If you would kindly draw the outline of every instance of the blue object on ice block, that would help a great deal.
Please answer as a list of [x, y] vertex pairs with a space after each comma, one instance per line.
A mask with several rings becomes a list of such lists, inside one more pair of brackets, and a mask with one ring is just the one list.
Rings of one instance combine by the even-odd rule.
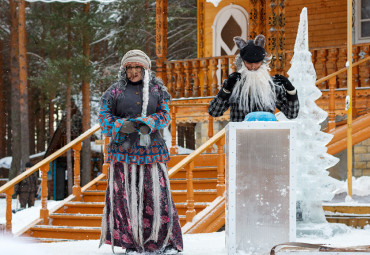
[[277, 121], [277, 120], [274, 114], [269, 112], [264, 112], [261, 111], [257, 112], [252, 112], [247, 114], [244, 120], [245, 121]]

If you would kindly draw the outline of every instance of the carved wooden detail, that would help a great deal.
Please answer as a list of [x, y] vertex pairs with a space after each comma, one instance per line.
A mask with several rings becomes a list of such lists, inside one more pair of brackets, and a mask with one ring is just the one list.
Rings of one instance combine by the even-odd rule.
[[272, 54], [271, 67], [274, 71], [280, 72], [284, 70], [285, 64], [285, 0], [266, 0], [266, 16], [268, 17], [267, 24], [267, 33], [266, 31], [267, 39], [267, 45], [266, 49], [268, 53]]
[[156, 0], [156, 50], [157, 58], [156, 63], [157, 71], [156, 69], [157, 75], [157, 76], [161, 78], [164, 82], [166, 85], [166, 69], [165, 64], [167, 52], [167, 0]]
[[204, 56], [204, 48], [205, 50], [204, 43], [205, 39], [204, 38], [204, 30], [205, 26], [204, 22], [205, 20], [204, 16], [205, 12], [205, 1], [203, 0], [197, 0], [197, 5], [198, 9], [197, 12], [198, 30], [198, 54], [198, 58], [203, 58]]

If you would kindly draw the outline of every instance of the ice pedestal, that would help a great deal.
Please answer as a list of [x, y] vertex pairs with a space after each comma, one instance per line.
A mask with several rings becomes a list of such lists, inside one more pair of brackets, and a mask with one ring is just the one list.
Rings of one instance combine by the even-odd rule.
[[226, 246], [229, 254], [268, 254], [273, 246], [280, 243], [295, 241], [296, 229], [295, 168], [295, 156], [294, 143], [296, 130], [294, 122], [242, 122], [236, 123], [230, 122], [226, 128]]

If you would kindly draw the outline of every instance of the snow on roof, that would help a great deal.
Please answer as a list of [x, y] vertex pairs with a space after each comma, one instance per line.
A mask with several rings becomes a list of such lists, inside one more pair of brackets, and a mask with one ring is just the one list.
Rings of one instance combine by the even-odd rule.
[[[8, 156], [8, 157], [1, 158], [0, 161], [0, 168], [3, 168], [10, 169], [12, 161], [12, 156]], [[36, 154], [30, 155], [29, 159], [37, 158], [45, 155], [45, 151], [43, 152], [41, 152]]]
[[222, 0], [206, 0], [206, 2], [209, 2], [212, 3], [216, 8], [218, 5]]

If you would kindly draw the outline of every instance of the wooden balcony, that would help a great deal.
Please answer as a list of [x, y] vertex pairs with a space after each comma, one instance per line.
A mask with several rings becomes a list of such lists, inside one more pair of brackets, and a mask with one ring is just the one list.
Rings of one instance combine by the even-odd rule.
[[[176, 123], [189, 122], [197, 123], [195, 122], [209, 121], [209, 117], [207, 113], [206, 107], [199, 106], [192, 108], [191, 104], [199, 103], [207, 104], [217, 93], [221, 85], [223, 80], [227, 78], [228, 74], [236, 71], [235, 60], [235, 56], [222, 56], [214, 57], [169, 61], [165, 62], [167, 75], [166, 79], [166, 83], [169, 90], [174, 99], [174, 104], [189, 104], [189, 107], [180, 106], [173, 110], [176, 114]], [[344, 124], [343, 119], [345, 119], [345, 98], [347, 94], [347, 72], [344, 71], [337, 75], [330, 86], [328, 79], [318, 84], [317, 85], [324, 95], [315, 102], [324, 110], [329, 111], [329, 100], [333, 95], [334, 101], [334, 113], [339, 124]], [[321, 48], [311, 49], [312, 57], [312, 61], [315, 67], [318, 80], [345, 67], [347, 59], [346, 46], [341, 47]], [[368, 113], [370, 110], [370, 60], [353, 68], [353, 88], [355, 92], [353, 100], [353, 109], [354, 117]], [[353, 45], [353, 63], [360, 61], [370, 55], [370, 43], [366, 44]], [[290, 67], [290, 62], [293, 56], [293, 52], [289, 51], [285, 52], [286, 65], [282, 73], [286, 75]], [[227, 111], [224, 116], [216, 119], [219, 120], [229, 120]], [[278, 73], [272, 69], [271, 74]]]

